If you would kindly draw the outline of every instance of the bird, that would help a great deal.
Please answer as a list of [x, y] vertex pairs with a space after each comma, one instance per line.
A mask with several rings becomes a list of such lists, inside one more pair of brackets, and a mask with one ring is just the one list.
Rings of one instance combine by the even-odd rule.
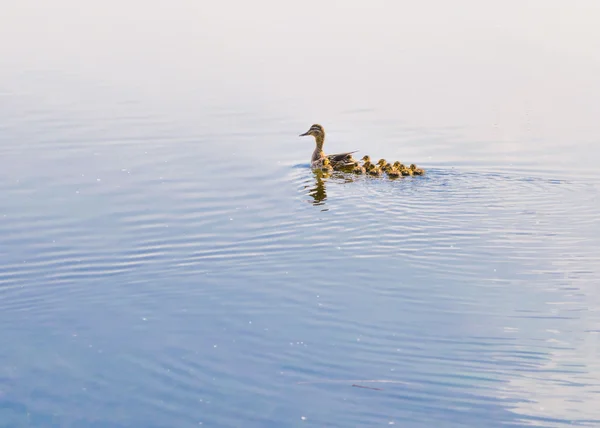
[[424, 175], [425, 173], [424, 169], [420, 168], [418, 168], [415, 164], [411, 164], [409, 168], [411, 171], [413, 175]]
[[383, 159], [379, 159], [379, 161], [377, 163], [378, 166], [383, 169], [387, 164], [388, 166], [388, 162], [385, 159], [381, 158]]
[[366, 171], [364, 167], [360, 165], [356, 165], [352, 170], [353, 173], [358, 175], [362, 175], [366, 173]]
[[363, 167], [366, 169], [368, 169], [372, 164], [369, 156], [367, 154], [360, 159], [363, 161]]
[[320, 161], [326, 157], [330, 162], [333, 169], [347, 169], [354, 166], [355, 161], [351, 155], [356, 151], [326, 155], [323, 148], [325, 137], [325, 132], [323, 126], [319, 124], [313, 124], [308, 131], [299, 136], [306, 136], [310, 135], [315, 138], [316, 146], [311, 158], [311, 166], [316, 167], [320, 166]]
[[411, 176], [413, 171], [403, 165], [399, 170], [402, 176]]
[[323, 160], [322, 158], [320, 169], [324, 172], [332, 172], [333, 170], [333, 168], [329, 159], [328, 158], [324, 158]]
[[397, 169], [393, 167], [388, 167], [386, 171], [387, 174], [389, 178], [397, 178], [401, 176], [401, 172]]
[[380, 168], [372, 164], [371, 163], [368, 169], [367, 168], [367, 172], [369, 175], [376, 176], [381, 176], [382, 172]]

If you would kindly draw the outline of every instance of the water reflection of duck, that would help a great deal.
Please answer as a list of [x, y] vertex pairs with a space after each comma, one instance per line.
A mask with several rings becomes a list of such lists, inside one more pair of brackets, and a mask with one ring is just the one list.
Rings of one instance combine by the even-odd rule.
[[326, 176], [326, 174], [318, 170], [315, 173], [315, 178], [316, 178], [314, 187], [310, 188], [308, 193], [313, 199], [313, 205], [322, 205], [327, 198], [325, 182], [322, 178]]
[[318, 124], [313, 124], [308, 131], [299, 136], [305, 136], [310, 135], [315, 138], [316, 146], [311, 158], [311, 166], [319, 166], [323, 159], [327, 158], [331, 164], [332, 168], [336, 169], [353, 168], [355, 161], [352, 156], [353, 152], [349, 152], [327, 155], [324, 153], [323, 148], [325, 136], [324, 128]]

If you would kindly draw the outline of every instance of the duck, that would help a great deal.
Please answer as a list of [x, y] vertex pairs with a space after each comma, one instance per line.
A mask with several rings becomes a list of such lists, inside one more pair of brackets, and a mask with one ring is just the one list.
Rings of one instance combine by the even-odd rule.
[[372, 164], [371, 163], [368, 169], [367, 168], [367, 173], [372, 176], [381, 176], [382, 172], [382, 170], [378, 167]]
[[333, 168], [329, 159], [328, 158], [324, 158], [321, 163], [320, 169], [324, 172], [332, 172], [333, 170]]
[[367, 171], [371, 166], [375, 166], [371, 163], [371, 160], [369, 156], [367, 154], [360, 159], [363, 161], [363, 165], [362, 165]]
[[326, 158], [329, 160], [333, 169], [347, 168], [355, 162], [351, 154], [356, 152], [349, 152], [326, 155], [323, 148], [325, 137], [325, 132], [323, 126], [319, 124], [313, 124], [308, 131], [299, 136], [312, 136], [315, 138], [316, 146], [311, 158], [311, 166], [316, 167], [320, 167], [320, 161]]
[[395, 161], [392, 166], [397, 169], [401, 169], [399, 168], [403, 167], [403, 165], [400, 161]]
[[424, 169], [420, 168], [418, 168], [415, 164], [411, 164], [409, 168], [412, 173], [412, 175], [418, 175], [420, 176], [425, 174], [425, 173]]
[[390, 178], [396, 178], [401, 176], [400, 172], [395, 168], [394, 168], [392, 164], [387, 163], [382, 169], [388, 176]]
[[381, 158], [383, 159], [379, 159], [379, 162], [378, 160], [377, 164], [381, 169], [384, 169], [388, 164], [388, 163], [385, 159]]
[[412, 170], [409, 169], [402, 165], [402, 166], [399, 170], [402, 176], [411, 176], [412, 174]]
[[402, 176], [402, 175], [400, 171], [394, 168], [391, 168], [386, 171], [389, 178], [398, 178]]
[[362, 175], [366, 173], [366, 171], [364, 167], [358, 164], [352, 169], [353, 174]]

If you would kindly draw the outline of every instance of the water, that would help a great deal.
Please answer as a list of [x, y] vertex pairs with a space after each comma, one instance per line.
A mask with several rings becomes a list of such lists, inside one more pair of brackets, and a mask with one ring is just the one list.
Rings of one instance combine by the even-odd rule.
[[[0, 19], [0, 344], [0, 427], [373, 426], [600, 426], [600, 296], [599, 292], [600, 190], [598, 139], [599, 6], [594, 2], [513, 2], [493, 6], [472, 1], [415, 5], [365, 2], [281, 4], [267, 1], [226, 3], [109, 1], [93, 5], [64, 0], [50, 4], [32, 1], [7, 5]], [[424, 166], [427, 176], [393, 181], [351, 177], [318, 178], [307, 168], [314, 142], [297, 136], [316, 121], [326, 126], [328, 152], [352, 150]]]

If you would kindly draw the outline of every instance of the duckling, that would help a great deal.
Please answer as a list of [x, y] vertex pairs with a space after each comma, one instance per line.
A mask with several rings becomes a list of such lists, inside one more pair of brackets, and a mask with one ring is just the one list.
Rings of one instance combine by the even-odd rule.
[[367, 171], [368, 174], [372, 176], [381, 176], [382, 172], [381, 169], [372, 164], [371, 164], [368, 170]]
[[419, 168], [414, 164], [411, 164], [409, 168], [411, 171], [413, 175], [424, 175], [425, 171], [423, 169]]
[[366, 172], [365, 168], [359, 165], [355, 165], [352, 171], [354, 174], [361, 175], [365, 174]]
[[403, 164], [399, 161], [395, 161], [393, 164], [393, 167], [397, 169], [400, 169], [402, 165]]
[[394, 168], [390, 168], [387, 172], [388, 177], [391, 178], [398, 178], [402, 175], [400, 171]]
[[330, 172], [334, 169], [330, 162], [329, 158], [325, 158], [322, 160], [322, 164], [320, 168], [322, 172]]
[[363, 162], [363, 167], [368, 170], [371, 165], [373, 165], [371, 162], [370, 157], [367, 155], [366, 155], [361, 159]]
[[402, 166], [399, 170], [402, 176], [411, 176], [412, 174], [412, 170], [409, 169], [404, 166]]
[[380, 159], [377, 163], [378, 166], [383, 169], [387, 164], [388, 166], [388, 162], [384, 159], [382, 159], [384, 158]]

